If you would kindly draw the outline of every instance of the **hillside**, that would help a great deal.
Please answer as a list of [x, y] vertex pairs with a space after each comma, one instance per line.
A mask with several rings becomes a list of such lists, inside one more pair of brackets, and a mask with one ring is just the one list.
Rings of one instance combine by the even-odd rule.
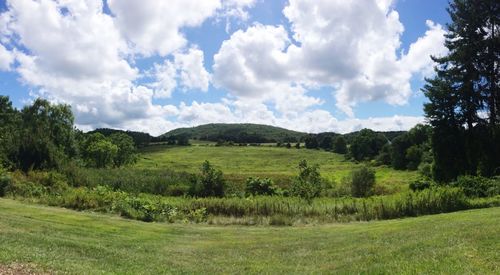
[[253, 124], [229, 124], [217, 123], [215, 124], [209, 124], [188, 128], [179, 128], [168, 132], [162, 135], [162, 137], [183, 136], [187, 136], [191, 139], [205, 140], [210, 141], [217, 141], [221, 140], [226, 141], [232, 141], [238, 143], [253, 143], [284, 142], [296, 142], [308, 134], [305, 133], [267, 125]]
[[78, 212], [65, 209], [36, 206], [10, 200], [0, 199], [0, 269], [11, 266], [29, 266], [31, 270], [82, 274], [121, 273], [140, 274], [190, 273], [356, 273], [461, 274], [465, 273], [498, 274], [500, 270], [498, 248], [500, 244], [500, 208], [483, 209], [397, 220], [301, 227], [258, 227], [156, 224], [131, 221], [112, 216]]

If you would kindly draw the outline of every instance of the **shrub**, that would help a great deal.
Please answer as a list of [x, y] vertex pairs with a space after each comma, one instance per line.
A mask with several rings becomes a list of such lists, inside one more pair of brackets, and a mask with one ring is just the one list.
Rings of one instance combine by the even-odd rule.
[[322, 182], [319, 171], [319, 165], [308, 166], [307, 161], [303, 159], [299, 164], [299, 174], [292, 184], [290, 191], [291, 195], [300, 197], [305, 199], [310, 202], [313, 198], [317, 197], [321, 194], [322, 188]]
[[365, 166], [363, 166], [357, 169], [356, 169], [351, 172], [351, 192], [352, 196], [357, 197], [365, 197], [370, 195], [375, 184], [375, 171]]
[[216, 169], [211, 165], [209, 161], [205, 161], [201, 168], [201, 175], [193, 180], [192, 186], [190, 192], [191, 195], [199, 197], [223, 197], [226, 189], [226, 183], [222, 171]]
[[246, 182], [246, 187], [245, 191], [247, 195], [254, 195], [252, 196], [261, 195], [270, 195], [268, 196], [278, 195], [280, 192], [279, 188], [277, 187], [271, 179], [267, 178], [263, 179], [249, 177]]
[[451, 186], [458, 187], [463, 189], [465, 194], [469, 197], [486, 197], [498, 195], [500, 194], [500, 178], [497, 177], [489, 179], [487, 178], [475, 176], [461, 176], [455, 181], [451, 183]]
[[418, 180], [419, 181], [415, 181], [409, 184], [409, 188], [413, 191], [421, 191], [429, 188], [433, 185], [428, 181]]
[[0, 197], [2, 197], [6, 195], [7, 187], [11, 185], [12, 179], [3, 169], [4, 168], [0, 167]]
[[67, 178], [62, 174], [53, 171], [49, 172], [36, 171], [32, 171], [28, 173], [27, 177], [29, 181], [41, 184], [52, 194], [60, 195], [69, 188], [67, 182]]

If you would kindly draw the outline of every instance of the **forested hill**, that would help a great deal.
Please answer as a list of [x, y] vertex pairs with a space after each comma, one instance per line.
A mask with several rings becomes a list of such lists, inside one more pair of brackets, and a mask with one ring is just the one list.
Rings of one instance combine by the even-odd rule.
[[126, 131], [114, 129], [106, 128], [98, 128], [88, 133], [100, 133], [106, 137], [116, 133], [124, 133], [130, 136], [133, 140], [136, 146], [140, 146], [149, 144], [151, 142], [155, 141], [154, 137], [147, 133], [134, 131]]
[[226, 124], [218, 123], [216, 124], [209, 124], [188, 128], [179, 128], [168, 132], [162, 135], [162, 137], [168, 137], [187, 136], [191, 139], [195, 139], [213, 141], [232, 141], [238, 143], [255, 143], [278, 142], [297, 142], [307, 135], [307, 133], [305, 133], [267, 125], [253, 124]]

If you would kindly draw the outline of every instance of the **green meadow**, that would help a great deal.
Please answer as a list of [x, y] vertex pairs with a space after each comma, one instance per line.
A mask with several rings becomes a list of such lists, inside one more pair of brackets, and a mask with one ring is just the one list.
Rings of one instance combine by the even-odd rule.
[[80, 274], [103, 274], [108, 273], [137, 274], [192, 273], [345, 273], [468, 274], [498, 274], [500, 270], [500, 207], [394, 220], [311, 226], [285, 227], [212, 226], [206, 225], [147, 223], [122, 219], [114, 216], [73, 211], [28, 204], [6, 199], [0, 199], [0, 266], [15, 263], [28, 264], [38, 271]]
[[[332, 181], [339, 182], [355, 168], [361, 165], [345, 159], [344, 155], [319, 150], [300, 148], [302, 149], [266, 146], [215, 146], [207, 144], [198, 144], [191, 146], [168, 146], [164, 145], [147, 147], [142, 150], [139, 161], [133, 168], [140, 169], [160, 170], [165, 169], [194, 173], [198, 173], [203, 160], [209, 160], [216, 168], [222, 170], [229, 183], [241, 184], [249, 177], [268, 177], [274, 180], [279, 184], [291, 180], [298, 172], [298, 163], [302, 160], [306, 160], [311, 164], [319, 164], [322, 177]], [[418, 178], [417, 171], [395, 170], [386, 166], [375, 166], [377, 184], [386, 187], [391, 193], [407, 189], [407, 185]]]

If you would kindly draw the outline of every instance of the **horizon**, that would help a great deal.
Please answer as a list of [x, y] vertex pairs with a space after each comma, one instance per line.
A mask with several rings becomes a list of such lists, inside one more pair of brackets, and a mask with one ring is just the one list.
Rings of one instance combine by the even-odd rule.
[[71, 105], [77, 127], [85, 131], [106, 128], [144, 132], [157, 136], [174, 129], [214, 123], [247, 123], [268, 125], [307, 133], [334, 132], [343, 134], [367, 128], [377, 131], [405, 131], [424, 121], [422, 106], [427, 101], [421, 91], [424, 77], [433, 76], [431, 55], [445, 55], [444, 38], [449, 17], [446, 11], [447, 0], [413, 0], [323, 1], [292, 0], [288, 1], [241, 0], [171, 1], [167, 4], [156, 1], [141, 1], [140, 5], [133, 1], [100, 0], [64, 1], [0, 0], [0, 94], [9, 96], [18, 109], [39, 97]]

